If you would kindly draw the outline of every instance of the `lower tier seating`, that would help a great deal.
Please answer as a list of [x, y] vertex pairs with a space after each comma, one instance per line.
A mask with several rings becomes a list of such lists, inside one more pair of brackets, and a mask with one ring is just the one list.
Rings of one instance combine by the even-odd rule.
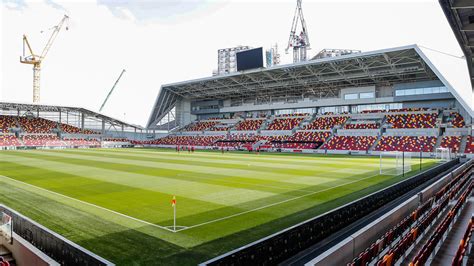
[[372, 136], [334, 136], [329, 142], [323, 145], [322, 149], [335, 150], [367, 150], [373, 145], [377, 138], [378, 137]]
[[23, 141], [26, 147], [27, 146], [65, 146], [65, 145], [57, 136], [53, 135], [26, 135], [24, 136], [23, 137]]
[[459, 150], [461, 142], [461, 136], [444, 136], [442, 139], [440, 146], [442, 148], [448, 148], [452, 151], [451, 152], [455, 153], [459, 152]]
[[151, 141], [148, 141], [144, 144], [166, 145], [181, 145], [202, 146], [213, 146], [216, 141], [224, 138], [224, 136], [168, 136], [163, 138]]
[[22, 145], [18, 139], [13, 135], [0, 135], [0, 146], [4, 146], [2, 147], [9, 146], [20, 146]]
[[436, 143], [436, 137], [416, 136], [383, 136], [379, 142], [376, 146], [374, 150], [377, 151], [395, 151], [418, 152], [422, 151], [425, 152], [432, 152]]
[[467, 139], [466, 147], [465, 152], [466, 153], [474, 153], [474, 138], [472, 136], [468, 136]]

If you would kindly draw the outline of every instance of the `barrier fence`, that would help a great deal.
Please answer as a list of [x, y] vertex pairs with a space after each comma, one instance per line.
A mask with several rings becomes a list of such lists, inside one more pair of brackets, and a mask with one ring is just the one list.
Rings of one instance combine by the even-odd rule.
[[112, 265], [114, 264], [91, 252], [55, 233], [32, 220], [11, 209], [4, 205], [0, 205], [0, 212], [3, 212], [7, 214], [12, 218], [13, 224], [13, 232], [29, 242], [48, 256], [62, 265]]
[[381, 207], [391, 201], [403, 195], [435, 177], [441, 173], [450, 169], [459, 163], [459, 158], [455, 159], [421, 173], [357, 200], [311, 219], [245, 246], [212, 259], [201, 264], [202, 265], [263, 265], [276, 264], [288, 259], [300, 252], [316, 244], [327, 237]]

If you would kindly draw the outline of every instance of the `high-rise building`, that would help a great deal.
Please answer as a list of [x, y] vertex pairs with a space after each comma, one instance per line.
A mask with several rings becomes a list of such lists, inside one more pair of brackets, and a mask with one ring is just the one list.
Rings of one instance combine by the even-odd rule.
[[218, 51], [218, 65], [217, 74], [220, 75], [235, 72], [237, 71], [236, 53], [243, 50], [247, 50], [251, 48], [250, 46], [238, 46], [236, 47], [220, 49]]

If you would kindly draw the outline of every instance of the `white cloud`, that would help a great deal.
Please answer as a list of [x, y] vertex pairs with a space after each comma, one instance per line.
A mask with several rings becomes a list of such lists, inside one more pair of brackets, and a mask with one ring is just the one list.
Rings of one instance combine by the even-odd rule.
[[[208, 76], [216, 66], [217, 49], [241, 44], [268, 47], [278, 41], [284, 63], [292, 60], [284, 52], [296, 1], [260, 1], [207, 2], [204, 6], [193, 4], [192, 12], [187, 8], [180, 15], [179, 7], [173, 6], [174, 13], [168, 18], [157, 11], [158, 3], [142, 18], [136, 10], [141, 6], [120, 6], [120, 17], [109, 6], [91, 1], [64, 1], [55, 2], [68, 11], [70, 18], [70, 30], [61, 32], [44, 63], [42, 71], [42, 103], [48, 103], [79, 106], [97, 110], [123, 67], [127, 70], [103, 112], [118, 118], [125, 118], [132, 123], [145, 124], [161, 84]], [[360, 49], [364, 51], [416, 43], [457, 55], [462, 53], [436, 0], [428, 1], [372, 1], [368, 2], [352, 1], [303, 1], [303, 9], [312, 45], [311, 56], [324, 48], [337, 48]], [[38, 33], [58, 23], [64, 11], [44, 2], [30, 1], [22, 9], [13, 9], [2, 3], [1, 61], [1, 100], [10, 101], [30, 102], [32, 91], [32, 66], [19, 64], [19, 57], [22, 52], [21, 35], [26, 32], [35, 50], [39, 53], [46, 42], [49, 34]], [[153, 12], [162, 16], [153, 20]]]

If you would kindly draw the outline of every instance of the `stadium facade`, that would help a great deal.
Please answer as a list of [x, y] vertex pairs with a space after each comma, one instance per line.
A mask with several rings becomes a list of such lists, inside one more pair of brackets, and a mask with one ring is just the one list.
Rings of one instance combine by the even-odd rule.
[[[289, 151], [301, 150], [338, 151], [371, 154], [386, 150], [386, 146], [395, 141], [399, 141], [403, 151], [417, 152], [422, 151], [434, 153], [437, 148], [446, 146], [461, 154], [471, 145], [473, 109], [472, 86], [469, 80], [469, 74], [461, 58], [416, 45], [406, 46], [340, 56], [247, 71], [163, 85], [156, 99], [146, 128], [153, 130], [169, 129], [172, 136], [222, 136], [206, 142], [202, 146], [215, 146], [221, 142], [235, 139], [232, 134], [251, 134], [267, 136], [266, 142], [301, 142], [299, 135], [310, 134], [306, 131], [327, 131], [317, 145], [271, 145], [274, 149]], [[264, 118], [263, 122], [256, 127], [248, 128], [238, 126], [245, 121]], [[269, 148], [257, 137], [252, 148]], [[154, 144], [190, 144], [190, 142], [174, 141], [154, 142]], [[299, 116], [303, 117], [296, 121], [275, 121], [285, 117]], [[206, 126], [205, 121], [221, 121], [215, 126]], [[407, 123], [406, 119], [421, 120], [423, 124]], [[342, 116], [341, 122], [333, 123], [326, 119], [338, 120]], [[453, 120], [460, 120], [463, 124], [453, 125]], [[457, 145], [444, 144], [452, 141], [452, 135]], [[328, 127], [313, 125], [329, 123]], [[433, 138], [420, 140], [424, 135]], [[299, 133], [297, 137], [284, 137]], [[376, 124], [368, 126], [362, 123]], [[170, 112], [174, 120], [170, 119]]]

